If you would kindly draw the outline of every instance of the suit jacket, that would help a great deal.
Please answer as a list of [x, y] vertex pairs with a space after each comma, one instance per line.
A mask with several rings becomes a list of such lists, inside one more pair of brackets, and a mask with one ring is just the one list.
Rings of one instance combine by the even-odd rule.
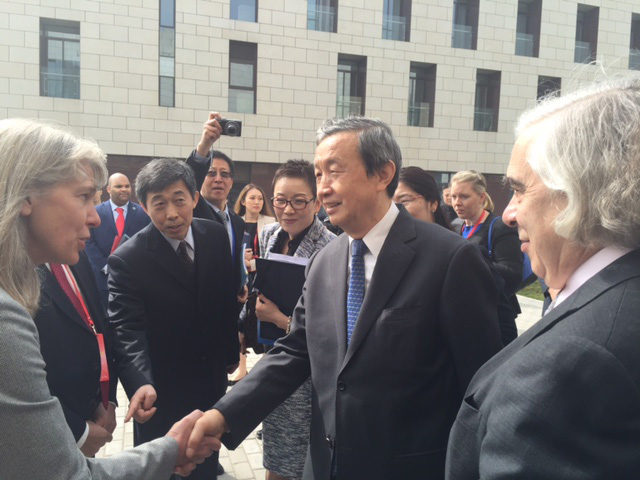
[[153, 384], [158, 394], [156, 405], [158, 409], [153, 418], [144, 424], [136, 426], [138, 439], [145, 441], [164, 435], [175, 422], [196, 408], [205, 409], [223, 395], [227, 385], [226, 366], [238, 363], [239, 350], [235, 310], [235, 293], [228, 280], [232, 274], [228, 237], [223, 227], [211, 221], [193, 219], [192, 229], [195, 246], [195, 273], [190, 274], [169, 243], [152, 223], [109, 256], [109, 316], [116, 338], [115, 348], [118, 371], [124, 387], [130, 398], [141, 385]]
[[402, 208], [380, 252], [349, 346], [346, 339], [347, 272], [349, 252], [348, 236], [342, 235], [323, 248], [310, 262], [302, 296], [294, 312], [291, 333], [277, 342], [272, 350], [215, 407], [224, 414], [231, 432], [223, 438], [228, 447], [235, 448], [256, 424], [311, 374], [313, 386], [310, 452], [305, 469], [305, 479], [330, 479], [332, 458], [335, 453], [339, 478], [402, 479], [442, 478], [448, 433], [467, 385], [476, 370], [502, 347], [495, 311], [497, 293], [490, 273], [478, 249], [454, 233], [439, 226], [417, 221]]
[[[234, 283], [237, 287], [237, 291], [242, 290], [241, 279], [241, 272], [243, 267], [244, 257], [244, 253], [242, 249], [242, 242], [245, 229], [245, 224], [244, 220], [229, 208], [229, 212], [234, 238], [233, 252], [234, 252], [233, 263]], [[210, 166], [211, 158], [209, 158], [204, 162], [197, 157], [194, 150], [187, 160], [187, 164], [192, 168], [196, 179], [197, 189], [199, 192]], [[222, 217], [209, 205], [201, 194], [194, 210], [194, 217], [212, 220], [224, 225]]]
[[[40, 307], [34, 318], [39, 333], [41, 352], [46, 363], [47, 381], [51, 393], [60, 400], [67, 422], [77, 441], [83, 435], [87, 420], [92, 420], [101, 398], [100, 382], [101, 364], [98, 344], [95, 335], [79, 314], [49, 269], [43, 265], [39, 268], [42, 280]], [[70, 267], [80, 289], [97, 331], [104, 334], [110, 373], [110, 401], [116, 402], [117, 377], [115, 371], [112, 352], [111, 332], [106, 323], [106, 312], [101, 303], [90, 263], [85, 253], [80, 251], [80, 262]]]
[[640, 307], [640, 250], [635, 250], [603, 269], [480, 369], [469, 386], [451, 434], [447, 462], [447, 478], [454, 480], [511, 478], [534, 479], [637, 479], [640, 467], [640, 323], [637, 318]]
[[[92, 264], [97, 285], [100, 292], [100, 297], [106, 310], [108, 299], [107, 276], [103, 270], [106, 264], [112, 248], [114, 240], [117, 235], [117, 231], [110, 202], [108, 200], [95, 207], [102, 223], [96, 228], [91, 229], [91, 236], [86, 245], [86, 251]], [[125, 221], [124, 234], [131, 237], [150, 223], [150, 219], [139, 204], [130, 201]]]
[[0, 447], [0, 478], [15, 480], [49, 480], [54, 479], [77, 480], [128, 480], [132, 479], [153, 480], [169, 477], [177, 459], [178, 447], [175, 439], [163, 438], [138, 448], [117, 454], [107, 459], [91, 459], [83, 457], [67, 424], [59, 400], [51, 396], [46, 380], [45, 363], [41, 355], [37, 329], [28, 312], [0, 288], [0, 321], [2, 332], [0, 336], [0, 430], [3, 436]]

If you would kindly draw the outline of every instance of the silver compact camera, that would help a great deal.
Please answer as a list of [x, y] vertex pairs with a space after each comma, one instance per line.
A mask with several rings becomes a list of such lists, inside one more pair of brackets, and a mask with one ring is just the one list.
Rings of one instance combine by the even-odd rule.
[[222, 128], [222, 135], [235, 136], [241, 136], [242, 126], [242, 122], [239, 120], [223, 118], [219, 118], [218, 122]]

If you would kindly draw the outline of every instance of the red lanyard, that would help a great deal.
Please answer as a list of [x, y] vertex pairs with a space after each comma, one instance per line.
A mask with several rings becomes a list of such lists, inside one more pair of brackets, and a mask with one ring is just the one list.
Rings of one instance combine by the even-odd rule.
[[[467, 239], [471, 238], [477, 229], [482, 223], [488, 214], [487, 210], [483, 210], [483, 213], [478, 221], [475, 225], [474, 227], [469, 233], [466, 238]], [[464, 224], [461, 230], [461, 234], [462, 234], [465, 227], [464, 228]]]
[[74, 277], [71, 273], [67, 265], [62, 265], [62, 267], [65, 271], [67, 278], [71, 280], [72, 287], [81, 305], [85, 315], [85, 321], [96, 337], [98, 343], [101, 363], [101, 372], [100, 379], [102, 399], [103, 405], [106, 410], [108, 408], [109, 388], [109, 380], [110, 380], [108, 364], [103, 334], [96, 331], [94, 323], [90, 315], [83, 297]]

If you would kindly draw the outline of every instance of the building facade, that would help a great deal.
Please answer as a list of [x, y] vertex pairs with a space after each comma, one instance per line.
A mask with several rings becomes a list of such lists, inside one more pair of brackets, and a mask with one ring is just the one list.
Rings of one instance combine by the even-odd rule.
[[235, 189], [252, 180], [269, 189], [271, 176], [279, 163], [291, 158], [313, 159], [315, 131], [324, 118], [353, 113], [379, 117], [391, 125], [402, 147], [405, 165], [417, 165], [434, 173], [438, 182], [445, 183], [452, 172], [471, 168], [487, 174], [499, 207], [507, 200], [497, 183], [508, 163], [516, 118], [540, 96], [595, 77], [599, 67], [587, 64], [594, 59], [608, 65], [608, 73], [640, 68], [640, 4], [627, 0], [190, 0], [4, 0], [0, 2], [0, 116], [52, 119], [69, 125], [81, 135], [94, 138], [109, 155], [109, 168], [132, 174], [154, 156], [184, 158], [197, 143], [209, 110], [243, 121], [242, 137], [223, 137], [216, 145], [239, 163]]

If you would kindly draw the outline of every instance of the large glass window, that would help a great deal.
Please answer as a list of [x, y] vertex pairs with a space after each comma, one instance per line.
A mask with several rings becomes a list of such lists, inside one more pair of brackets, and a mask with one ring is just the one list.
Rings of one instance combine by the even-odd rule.
[[501, 72], [488, 70], [478, 70], [477, 75], [475, 101], [474, 130], [479, 131], [491, 131], [496, 132], [498, 128], [498, 121], [500, 92]]
[[541, 16], [541, 0], [519, 0], [518, 5], [515, 55], [534, 57], [539, 57], [540, 30]]
[[40, 96], [80, 99], [80, 22], [40, 18]]
[[410, 73], [408, 114], [408, 125], [412, 126], [433, 127], [435, 95], [436, 65], [413, 62], [411, 62]]
[[453, 22], [452, 43], [453, 48], [477, 49], [477, 38], [479, 7], [479, 0], [454, 0]]
[[599, 19], [599, 8], [588, 5], [578, 4], [577, 9], [576, 34], [575, 41], [575, 48], [574, 61], [577, 63], [589, 63], [596, 60], [597, 52], [598, 27]]
[[629, 68], [635, 70], [640, 70], [640, 14], [636, 14], [632, 14], [631, 31], [630, 41], [629, 64]]
[[561, 77], [538, 76], [537, 100], [540, 100], [546, 97], [551, 96], [559, 96], [561, 92]]
[[352, 115], [364, 115], [365, 109], [365, 100], [366, 78], [367, 59], [364, 57], [340, 54], [338, 60], [337, 97], [337, 116], [341, 117]]
[[410, 37], [411, 9], [411, 0], [384, 0], [383, 22], [382, 31], [382, 38], [392, 40], [409, 41]]
[[230, 7], [230, 18], [234, 20], [238, 20], [252, 22], [257, 22], [257, 0], [231, 0]]
[[175, 106], [175, 0], [160, 0], [159, 50], [159, 105], [164, 106], [171, 107]]
[[257, 55], [257, 44], [244, 42], [230, 41], [229, 48], [229, 103], [228, 108], [230, 112], [251, 113], [256, 113], [256, 77]]
[[337, 14], [338, 0], [308, 0], [307, 29], [312, 30], [331, 32], [337, 32]]

